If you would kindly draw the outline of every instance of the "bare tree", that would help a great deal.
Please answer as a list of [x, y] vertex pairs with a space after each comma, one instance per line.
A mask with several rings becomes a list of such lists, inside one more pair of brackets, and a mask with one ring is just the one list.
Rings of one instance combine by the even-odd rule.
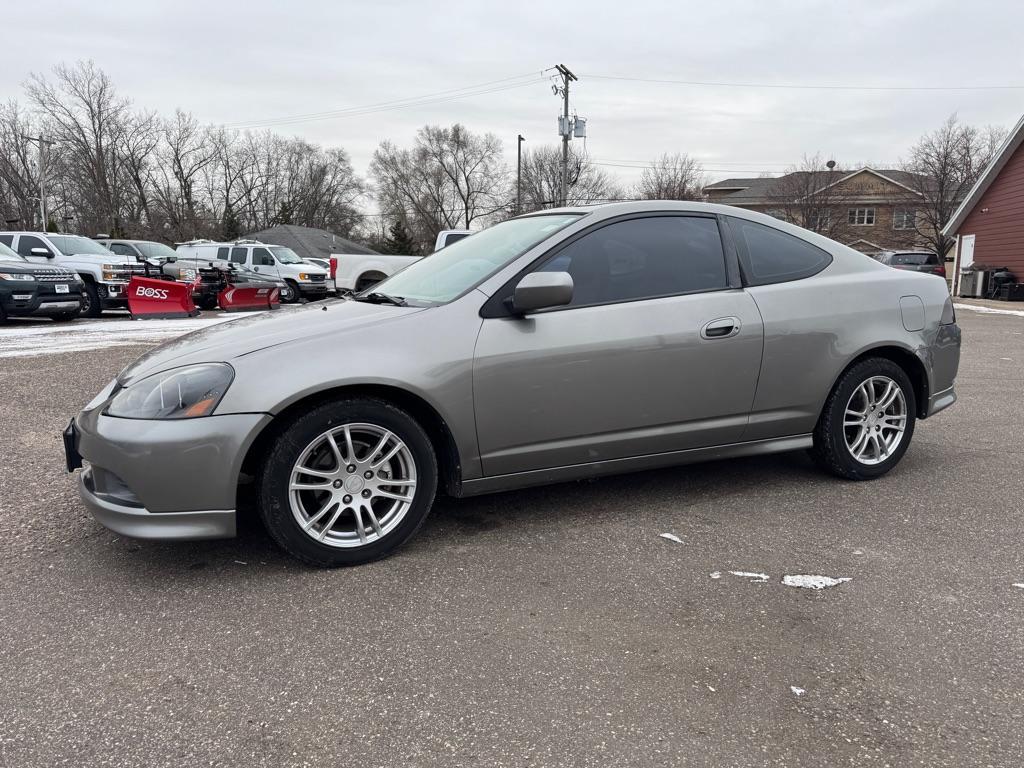
[[412, 149], [401, 149], [388, 141], [382, 142], [374, 154], [371, 166], [380, 208], [404, 225], [421, 244], [431, 243], [441, 229], [471, 226], [474, 221], [492, 216], [508, 207], [512, 198], [509, 171], [503, 159], [500, 140], [492, 134], [475, 134], [458, 124], [449, 127], [425, 126], [418, 131]]
[[[529, 150], [523, 155], [521, 180], [522, 196], [522, 209], [527, 212], [557, 206], [560, 200], [562, 151], [560, 145], [546, 145]], [[568, 182], [567, 205], [580, 205], [619, 199], [624, 195], [621, 185], [609, 174], [595, 165], [585, 156], [570, 148], [568, 171]]]
[[35, 133], [39, 126], [15, 100], [0, 106], [0, 212], [4, 221], [16, 222], [15, 226], [32, 226], [37, 208], [38, 180], [36, 162], [31, 150], [32, 146], [24, 137]]
[[771, 208], [770, 213], [796, 225], [834, 239], [840, 239], [847, 231], [847, 221], [843, 211], [844, 198], [841, 188], [837, 183], [846, 173], [833, 163], [831, 167], [819, 154], [803, 157], [800, 164], [792, 167], [770, 185], [769, 196]]
[[919, 234], [940, 257], [949, 251], [954, 241], [941, 231], [988, 165], [1006, 135], [1005, 129], [991, 126], [981, 129], [960, 122], [954, 113], [935, 131], [922, 136], [911, 149], [908, 158], [903, 164], [904, 169], [914, 174], [910, 184], [919, 197], [912, 201], [922, 206], [917, 212], [916, 227]]
[[54, 69], [54, 82], [38, 74], [31, 75], [26, 85], [26, 91], [30, 101], [40, 113], [44, 130], [59, 144], [54, 156], [54, 172], [63, 175], [65, 189], [76, 198], [74, 203], [79, 212], [88, 213], [79, 225], [112, 231], [120, 230], [117, 180], [120, 158], [115, 149], [117, 137], [123, 133], [129, 102], [118, 94], [108, 76], [90, 60], [71, 67], [61, 64]]
[[665, 153], [643, 172], [634, 192], [636, 198], [648, 200], [701, 200], [703, 195], [702, 191], [707, 182], [707, 177], [700, 162], [694, 158], [684, 153], [669, 154]]

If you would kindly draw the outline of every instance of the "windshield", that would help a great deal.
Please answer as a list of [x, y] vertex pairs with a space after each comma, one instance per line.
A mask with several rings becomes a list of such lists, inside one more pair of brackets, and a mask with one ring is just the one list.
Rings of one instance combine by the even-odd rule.
[[135, 245], [146, 259], [165, 259], [177, 256], [177, 252], [165, 244], [154, 242], [136, 242]]
[[285, 247], [272, 247], [270, 248], [280, 264], [298, 264], [303, 263], [301, 258], [290, 249]]
[[6, 245], [0, 242], [0, 261], [13, 261], [26, 262], [29, 261], [15, 252]]
[[898, 265], [931, 265], [938, 264], [938, 259], [936, 254], [927, 252], [910, 252], [906, 253], [894, 253], [891, 258], [891, 264]]
[[76, 236], [48, 234], [47, 237], [60, 252], [65, 255], [86, 254], [108, 256], [113, 256], [113, 253], [98, 243], [85, 237]]
[[429, 256], [425, 257], [373, 287], [372, 291], [416, 301], [444, 303], [454, 299], [514, 260], [539, 243], [578, 219], [583, 214], [553, 214], [532, 216], [505, 221], [452, 244]]

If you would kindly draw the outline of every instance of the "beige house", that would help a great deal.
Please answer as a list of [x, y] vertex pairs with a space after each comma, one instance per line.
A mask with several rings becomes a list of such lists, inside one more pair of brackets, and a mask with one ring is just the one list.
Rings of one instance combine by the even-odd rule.
[[772, 178], [747, 178], [729, 179], [705, 186], [704, 191], [708, 201], [759, 211], [821, 233], [866, 253], [923, 247], [927, 244], [919, 235], [916, 228], [920, 210], [923, 206], [922, 195], [914, 189], [916, 180], [912, 174], [899, 170], [879, 170], [865, 167], [855, 171], [799, 171]]

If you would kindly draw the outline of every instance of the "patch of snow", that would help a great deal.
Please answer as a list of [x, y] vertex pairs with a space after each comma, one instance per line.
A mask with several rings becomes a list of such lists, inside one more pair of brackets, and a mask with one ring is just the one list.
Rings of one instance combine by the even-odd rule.
[[1008, 315], [1024, 317], [1024, 311], [993, 308], [967, 304], [953, 303], [956, 310], [968, 310], [983, 313]]
[[998, 358], [1002, 361], [1011, 361], [1012, 359], [1008, 357], [1000, 357], [1002, 358]]
[[790, 686], [790, 690], [798, 697], [805, 693], [805, 689], [795, 686]]
[[1013, 583], [1012, 586], [1016, 588], [1023, 589], [1024, 589], [1024, 582], [1020, 583]]
[[709, 685], [707, 685], [707, 688], [712, 692], [716, 692], [716, 689], [713, 687]]
[[679, 537], [672, 533], [667, 532], [659, 534], [660, 537], [680, 544], [684, 543]]
[[768, 574], [756, 572], [729, 571], [730, 574], [738, 577], [745, 578], [752, 582], [759, 583], [767, 582], [770, 578]]
[[809, 575], [802, 574], [798, 575], [785, 575], [782, 580], [783, 585], [818, 590], [836, 586], [852, 579], [849, 577], [836, 578], [819, 575]]
[[226, 315], [208, 318], [191, 318], [160, 320], [123, 320], [74, 322], [66, 324], [36, 325], [22, 327], [6, 326], [0, 334], [0, 358], [9, 358], [67, 353], [115, 347], [159, 343], [204, 328], [237, 319], [240, 315]]
[[721, 572], [717, 571], [716, 571], [709, 574], [710, 578], [716, 580], [721, 578]]

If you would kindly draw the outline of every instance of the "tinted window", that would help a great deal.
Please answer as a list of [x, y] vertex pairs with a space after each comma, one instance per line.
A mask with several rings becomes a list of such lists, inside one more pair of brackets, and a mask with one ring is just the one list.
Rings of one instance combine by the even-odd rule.
[[50, 249], [40, 238], [29, 235], [19, 235], [17, 252], [23, 256], [31, 256], [31, 250], [34, 248], [43, 248], [52, 253]]
[[13, 235], [0, 234], [0, 243], [2, 243], [9, 248], [13, 242]]
[[583, 236], [560, 251], [541, 267], [539, 271], [566, 271], [573, 277], [574, 293], [571, 306], [599, 304], [727, 288], [725, 260], [716, 220], [709, 218], [672, 216], [643, 218], [613, 223]]
[[888, 263], [899, 265], [937, 265], [939, 262], [935, 253], [898, 253], [892, 254], [891, 259]]
[[274, 258], [268, 250], [264, 248], [254, 248], [253, 253], [252, 264], [258, 266], [273, 266], [275, 263]]
[[245, 264], [247, 252], [247, 249], [243, 247], [236, 247], [231, 249], [231, 262], [238, 264]]
[[768, 226], [728, 216], [729, 223], [737, 245], [746, 283], [750, 285], [762, 285], [806, 278], [819, 272], [831, 263], [832, 257], [829, 253], [799, 238]]
[[109, 248], [112, 252], [118, 255], [133, 257], [137, 256], [134, 250], [130, 245], [119, 243], [114, 243], [109, 246]]
[[[225, 261], [229, 259], [230, 248], [226, 246], [222, 247], [219, 247], [217, 251], [216, 258], [219, 260], [225, 260]], [[244, 260], [244, 249], [237, 249], [243, 251], [243, 262]]]
[[469, 236], [469, 233], [451, 233], [445, 236], [442, 248], [452, 244], [457, 241]]

